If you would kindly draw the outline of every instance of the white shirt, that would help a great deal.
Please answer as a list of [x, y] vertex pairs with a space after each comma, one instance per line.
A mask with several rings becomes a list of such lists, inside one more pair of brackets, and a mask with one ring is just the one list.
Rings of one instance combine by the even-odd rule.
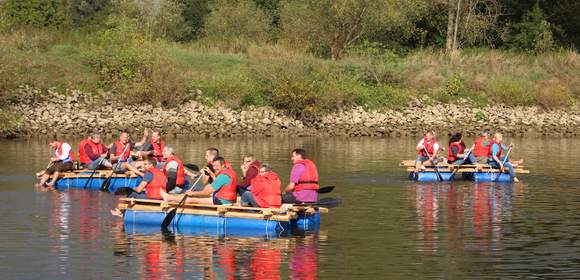
[[64, 143], [64, 141], [61, 145], [62, 154], [60, 156], [58, 153], [58, 146], [55, 150], [55, 157], [56, 157], [60, 160], [64, 160], [69, 159], [70, 155], [71, 147], [68, 143]]
[[[439, 149], [439, 145], [436, 141], [435, 144], [433, 146], [434, 152], [437, 152]], [[421, 139], [417, 145], [418, 146], [424, 146], [424, 139]]]

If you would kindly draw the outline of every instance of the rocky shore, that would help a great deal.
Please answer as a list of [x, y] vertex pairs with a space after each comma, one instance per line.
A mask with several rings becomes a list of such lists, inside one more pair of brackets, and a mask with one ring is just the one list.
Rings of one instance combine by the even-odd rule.
[[65, 94], [61, 94], [51, 91], [42, 94], [39, 102], [40, 91], [23, 86], [20, 99], [7, 110], [20, 117], [21, 125], [17, 136], [42, 137], [56, 135], [83, 136], [92, 131], [98, 131], [105, 135], [113, 135], [124, 129], [134, 131], [147, 127], [160, 130], [167, 134], [209, 137], [289, 135], [300, 136], [394, 136], [420, 134], [428, 128], [434, 128], [441, 134], [461, 132], [471, 135], [483, 130], [492, 131], [500, 131], [507, 134], [535, 134], [575, 136], [580, 134], [580, 111], [577, 107], [551, 111], [546, 111], [538, 107], [496, 107], [474, 108], [468, 104], [427, 104], [415, 99], [406, 107], [397, 109], [376, 111], [366, 111], [361, 108], [355, 108], [327, 115], [316, 122], [308, 124], [287, 116], [281, 112], [266, 107], [250, 108], [240, 111], [224, 108], [215, 108], [193, 101], [183, 104], [181, 108], [170, 109], [152, 105], [116, 106], [110, 103], [95, 103], [88, 94], [78, 91], [70, 91]]

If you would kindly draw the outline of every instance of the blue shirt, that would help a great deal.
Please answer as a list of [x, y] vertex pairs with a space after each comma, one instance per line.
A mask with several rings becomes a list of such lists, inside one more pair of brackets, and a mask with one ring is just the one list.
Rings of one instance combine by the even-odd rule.
[[[499, 151], [499, 145], [495, 143], [492, 146], [492, 155], [496, 155]], [[504, 151], [507, 147], [502, 142], [501, 146], [503, 150], [504, 148]]]
[[[215, 193], [221, 189], [222, 187], [227, 185], [231, 182], [231, 178], [225, 174], [221, 174], [217, 176], [214, 182], [210, 184], [214, 191], [214, 193]], [[233, 202], [228, 200], [220, 199], [219, 199], [222, 204], [232, 204]]]

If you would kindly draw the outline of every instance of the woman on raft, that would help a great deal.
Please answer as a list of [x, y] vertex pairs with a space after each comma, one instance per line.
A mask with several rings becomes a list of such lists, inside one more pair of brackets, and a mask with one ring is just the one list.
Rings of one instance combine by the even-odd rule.
[[470, 149], [466, 149], [465, 143], [463, 141], [461, 133], [456, 133], [452, 135], [449, 141], [449, 145], [447, 159], [449, 164], [457, 165], [470, 164], [476, 164], [476, 159], [474, 155]]
[[[519, 180], [516, 176], [515, 172], [514, 167], [510, 162], [508, 157], [501, 157], [502, 151], [508, 148], [502, 143], [503, 139], [502, 134], [496, 132], [493, 137], [491, 141], [489, 146], [488, 159], [488, 163], [491, 167], [498, 168], [503, 171], [505, 167], [507, 168], [510, 176], [515, 183], [519, 182]], [[522, 162], [513, 162], [517, 165]]]

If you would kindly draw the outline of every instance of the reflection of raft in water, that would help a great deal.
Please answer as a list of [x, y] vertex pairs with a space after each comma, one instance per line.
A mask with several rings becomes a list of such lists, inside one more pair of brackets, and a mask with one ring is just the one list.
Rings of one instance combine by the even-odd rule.
[[[424, 182], [449, 181], [454, 180], [457, 178], [479, 182], [501, 182], [503, 183], [512, 182], [512, 179], [507, 172], [507, 169], [503, 172], [486, 164], [468, 165], [462, 165], [456, 166], [445, 163], [438, 163], [437, 165], [425, 166], [425, 168], [416, 173], [415, 170], [415, 160], [404, 160], [400, 162], [399, 166], [406, 167], [406, 171], [409, 172], [409, 179]], [[530, 174], [529, 170], [525, 170], [521, 165], [515, 168], [516, 174]]]
[[[180, 232], [196, 232], [223, 235], [235, 235], [244, 236], [289, 234], [295, 231], [300, 232], [318, 230], [320, 223], [320, 213], [327, 213], [328, 209], [316, 206], [293, 206], [286, 208], [259, 208], [221, 205], [185, 204], [179, 208], [169, 227]], [[124, 224], [126, 229], [139, 228], [156, 228], [158, 232], [168, 212], [178, 205], [178, 203], [144, 199], [120, 198], [119, 207], [124, 212]]]

